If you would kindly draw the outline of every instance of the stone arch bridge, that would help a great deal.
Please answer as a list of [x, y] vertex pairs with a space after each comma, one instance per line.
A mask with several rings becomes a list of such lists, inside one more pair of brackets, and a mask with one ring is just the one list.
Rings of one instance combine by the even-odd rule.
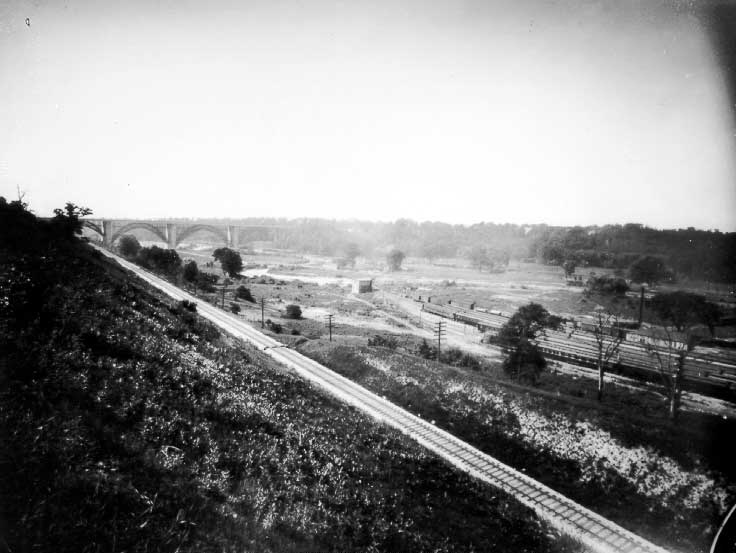
[[258, 234], [260, 239], [277, 240], [281, 234], [287, 227], [274, 225], [235, 225], [211, 223], [189, 222], [175, 222], [155, 220], [84, 219], [84, 227], [100, 235], [105, 246], [110, 248], [117, 239], [125, 234], [138, 229], [147, 230], [167, 244], [169, 248], [173, 249], [192, 235], [199, 232], [206, 232], [216, 237], [223, 245], [235, 249], [239, 248], [243, 233], [251, 234], [251, 241], [254, 233]]

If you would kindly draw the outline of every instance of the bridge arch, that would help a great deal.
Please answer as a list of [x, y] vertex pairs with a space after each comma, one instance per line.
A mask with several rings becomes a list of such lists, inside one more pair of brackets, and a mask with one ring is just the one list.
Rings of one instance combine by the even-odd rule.
[[185, 227], [182, 227], [177, 231], [176, 244], [177, 245], [193, 234], [200, 231], [206, 231], [216, 236], [221, 239], [225, 246], [229, 246], [230, 242], [227, 230], [210, 225], [202, 224], [197, 224]]
[[83, 227], [89, 228], [90, 229], [97, 233], [104, 239], [104, 230], [95, 222], [87, 220], [83, 220]]
[[168, 242], [166, 233], [159, 228], [151, 224], [144, 222], [134, 222], [126, 225], [113, 233], [109, 243], [111, 246], [119, 238], [126, 233], [135, 229], [144, 229], [149, 231], [158, 237], [164, 242]]

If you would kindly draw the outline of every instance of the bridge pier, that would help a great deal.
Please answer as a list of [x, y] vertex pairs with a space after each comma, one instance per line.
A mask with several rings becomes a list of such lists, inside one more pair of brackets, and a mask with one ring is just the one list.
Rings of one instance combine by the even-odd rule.
[[166, 223], [166, 232], [167, 244], [169, 249], [175, 249], [177, 244], [177, 227], [176, 223]]
[[228, 247], [235, 250], [239, 249], [239, 237], [238, 233], [239, 229], [237, 226], [228, 226], [227, 231]]
[[113, 221], [109, 220], [102, 220], [101, 225], [103, 232], [103, 244], [106, 248], [110, 248], [112, 246], [113, 228]]

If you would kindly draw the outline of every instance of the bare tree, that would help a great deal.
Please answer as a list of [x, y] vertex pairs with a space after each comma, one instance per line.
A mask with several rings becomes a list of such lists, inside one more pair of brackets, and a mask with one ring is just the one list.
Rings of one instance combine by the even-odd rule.
[[602, 401], [603, 395], [605, 374], [610, 364], [611, 360], [618, 352], [624, 336], [619, 327], [619, 316], [600, 310], [596, 315], [593, 331], [596, 343], [597, 357], [598, 382], [597, 397], [598, 401]]
[[647, 342], [647, 352], [655, 360], [667, 395], [668, 405], [668, 417], [673, 421], [677, 419], [681, 400], [685, 359], [697, 344], [697, 338], [689, 331], [679, 334], [673, 326], [662, 326], [665, 337], [663, 347]]

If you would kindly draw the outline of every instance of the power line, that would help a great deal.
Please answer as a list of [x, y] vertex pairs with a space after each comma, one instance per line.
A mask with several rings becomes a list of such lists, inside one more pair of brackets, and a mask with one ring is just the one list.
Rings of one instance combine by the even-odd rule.
[[437, 361], [441, 360], [440, 359], [441, 347], [442, 336], [446, 336], [446, 321], [437, 321], [433, 330], [433, 333], [437, 340]]
[[326, 322], [328, 326], [329, 330], [329, 340], [331, 343], [332, 339], [332, 323], [333, 315], [329, 314], [325, 316]]

